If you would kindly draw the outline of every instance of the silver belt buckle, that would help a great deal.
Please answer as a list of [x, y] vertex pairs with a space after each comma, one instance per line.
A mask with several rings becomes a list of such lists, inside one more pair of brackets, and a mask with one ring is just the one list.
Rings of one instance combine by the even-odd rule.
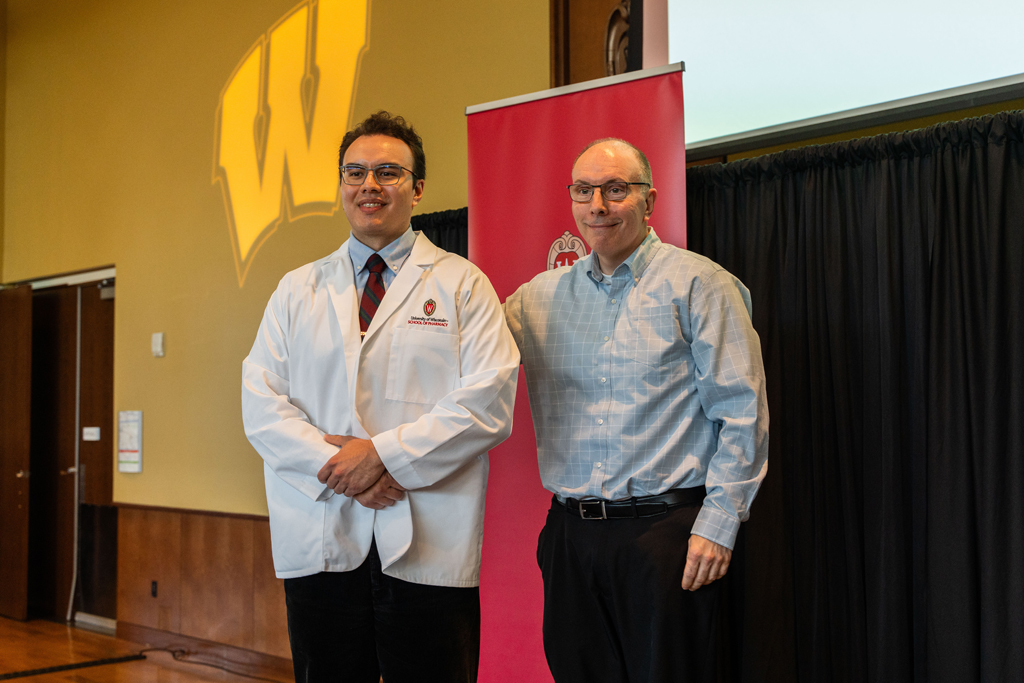
[[593, 502], [600, 502], [601, 512], [601, 517], [593, 516], [589, 517], [585, 515], [584, 510], [585, 501], [580, 500], [579, 503], [579, 510], [581, 518], [587, 520], [596, 520], [607, 519], [605, 500], [595, 501]]

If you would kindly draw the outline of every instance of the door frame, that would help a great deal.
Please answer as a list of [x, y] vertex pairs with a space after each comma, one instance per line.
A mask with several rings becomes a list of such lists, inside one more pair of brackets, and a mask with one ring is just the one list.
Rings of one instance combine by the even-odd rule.
[[[81, 425], [81, 365], [82, 323], [81, 290], [77, 294], [75, 400], [74, 491], [74, 518], [72, 563], [73, 573], [67, 606], [66, 621], [72, 622], [75, 615], [74, 606], [80, 569], [79, 564], [79, 509], [81, 502], [80, 457]], [[114, 265], [99, 267], [0, 284], [0, 290], [22, 286], [31, 286], [33, 292], [56, 287], [76, 286], [93, 282], [112, 281], [116, 279], [116, 269]]]

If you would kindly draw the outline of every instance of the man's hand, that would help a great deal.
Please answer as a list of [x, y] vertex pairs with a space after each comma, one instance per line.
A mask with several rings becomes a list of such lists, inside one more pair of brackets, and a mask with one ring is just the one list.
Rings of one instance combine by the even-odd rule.
[[317, 476], [318, 480], [339, 494], [352, 497], [365, 491], [381, 477], [385, 469], [371, 441], [347, 436], [326, 434], [323, 440], [341, 449], [321, 468]]
[[353, 497], [355, 501], [368, 508], [378, 510], [391, 506], [396, 502], [404, 498], [406, 490], [385, 470], [379, 479], [369, 488]]
[[732, 550], [697, 535], [690, 535], [687, 558], [682, 580], [682, 589], [694, 591], [703, 586], [723, 577], [726, 573], [731, 560]]

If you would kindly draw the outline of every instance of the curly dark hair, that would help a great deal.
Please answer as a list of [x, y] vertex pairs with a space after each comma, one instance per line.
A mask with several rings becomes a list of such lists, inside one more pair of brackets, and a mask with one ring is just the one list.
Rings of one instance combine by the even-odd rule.
[[345, 134], [339, 149], [339, 175], [346, 151], [355, 140], [362, 136], [383, 135], [395, 138], [405, 143], [411, 150], [414, 159], [412, 171], [416, 179], [425, 179], [425, 156], [421, 139], [413, 127], [401, 116], [395, 116], [384, 110], [380, 110], [367, 118]]

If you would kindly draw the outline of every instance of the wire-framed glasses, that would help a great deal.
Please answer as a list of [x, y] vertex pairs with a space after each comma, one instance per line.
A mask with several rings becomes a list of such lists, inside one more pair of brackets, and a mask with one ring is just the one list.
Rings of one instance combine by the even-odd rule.
[[342, 181], [348, 185], [362, 185], [371, 172], [377, 183], [382, 186], [395, 185], [401, 180], [403, 171], [407, 171], [415, 177], [414, 172], [399, 165], [393, 164], [382, 164], [371, 169], [360, 165], [349, 164], [340, 167]]
[[567, 186], [572, 201], [583, 203], [590, 202], [593, 198], [595, 189], [599, 189], [603, 198], [607, 201], [619, 202], [627, 198], [631, 190], [631, 186], [640, 185], [650, 187], [650, 183], [640, 182], [610, 181], [598, 186], [580, 183], [576, 183]]

